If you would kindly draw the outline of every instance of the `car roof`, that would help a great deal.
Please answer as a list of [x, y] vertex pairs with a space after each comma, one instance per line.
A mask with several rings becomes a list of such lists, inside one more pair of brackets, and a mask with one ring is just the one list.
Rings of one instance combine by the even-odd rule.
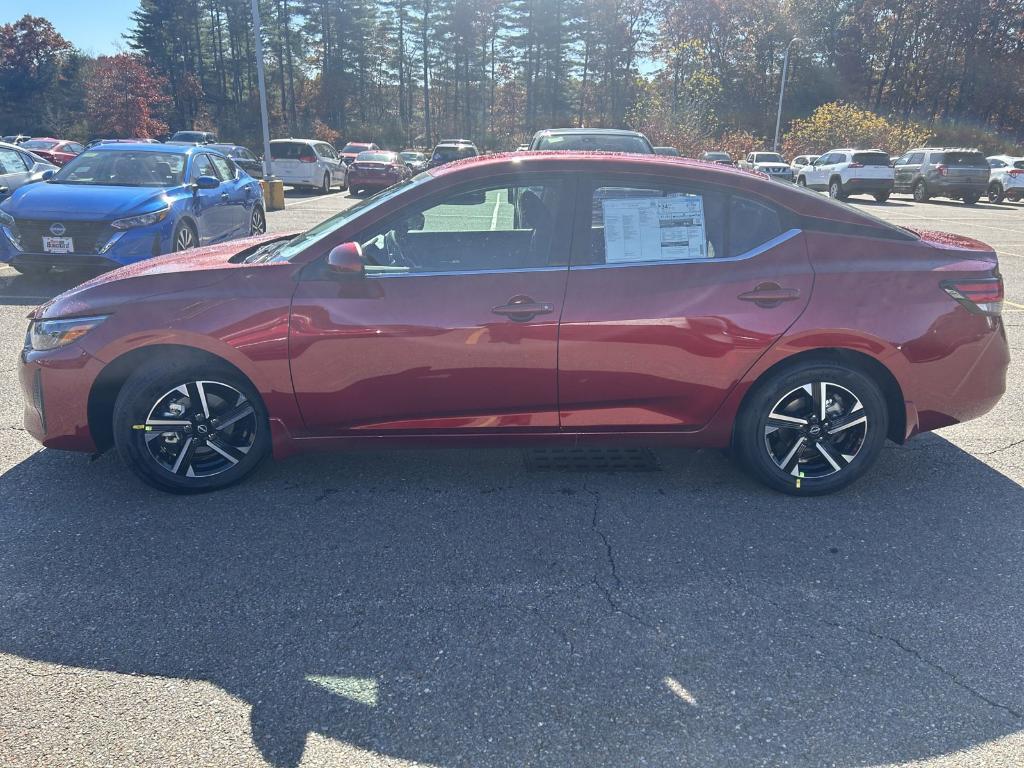
[[534, 137], [545, 135], [569, 135], [573, 134], [596, 135], [642, 136], [644, 135], [637, 131], [625, 129], [595, 128], [556, 128], [554, 129], [542, 129], [536, 132]]
[[270, 144], [282, 142], [293, 142], [306, 143], [311, 145], [313, 144], [328, 143], [318, 139], [289, 138], [280, 138], [271, 140]]
[[186, 154], [193, 153], [207, 149], [208, 145], [177, 144], [125, 142], [113, 142], [109, 143], [100, 143], [89, 147], [89, 151], [126, 151], [124, 150], [159, 152], [177, 154]]
[[977, 148], [965, 147], [916, 147], [904, 153], [911, 152], [927, 151], [931, 152], [935, 151], [954, 152], [960, 152], [981, 153]]

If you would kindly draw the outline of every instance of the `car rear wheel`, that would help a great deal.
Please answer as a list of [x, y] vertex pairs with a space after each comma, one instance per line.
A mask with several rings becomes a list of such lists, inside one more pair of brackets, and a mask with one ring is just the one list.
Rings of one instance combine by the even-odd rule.
[[320, 189], [321, 194], [329, 194], [331, 190], [331, 181], [329, 173], [325, 173], [322, 182]]
[[973, 193], [962, 196], [962, 200], [965, 205], [974, 205], [979, 202], [981, 196], [977, 193]]
[[192, 225], [187, 222], [182, 221], [176, 226], [173, 237], [173, 251], [178, 252], [194, 248], [198, 245], [196, 233]]
[[794, 495], [816, 495], [834, 492], [848, 485], [866, 472], [878, 457], [887, 434], [888, 413], [881, 391], [873, 380], [858, 370], [838, 365], [808, 362], [782, 370], [757, 385], [748, 397], [737, 420], [733, 440], [733, 453], [761, 482], [779, 491]]
[[882, 192], [880, 193], [876, 193], [873, 195], [875, 200], [879, 203], [883, 203], [887, 201], [890, 196], [890, 192]]
[[252, 471], [269, 452], [270, 440], [266, 410], [259, 395], [248, 381], [228, 367], [205, 364], [182, 365], [174, 362], [162, 362], [140, 369], [125, 382], [115, 402], [113, 424], [115, 444], [122, 459], [136, 475], [151, 486], [175, 493], [192, 493], [216, 490], [239, 481]]
[[927, 202], [931, 198], [924, 181], [920, 179], [914, 186], [912, 192], [914, 200], [918, 202]]
[[250, 220], [250, 236], [263, 235], [266, 231], [266, 219], [264, 211], [260, 205], [254, 205]]
[[829, 184], [829, 197], [835, 199], [840, 200], [844, 200], [849, 196], [844, 192], [842, 183], [840, 179], [836, 178], [831, 180]]
[[1002, 203], [1005, 198], [1004, 190], [999, 182], [993, 182], [989, 187], [987, 191], [987, 196], [990, 203], [997, 204]]

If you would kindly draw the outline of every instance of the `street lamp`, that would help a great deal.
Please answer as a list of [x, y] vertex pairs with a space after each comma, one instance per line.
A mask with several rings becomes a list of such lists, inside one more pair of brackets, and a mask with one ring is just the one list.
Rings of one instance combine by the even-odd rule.
[[269, 123], [262, 45], [262, 36], [258, 0], [251, 0], [251, 11], [254, 36], [258, 86], [260, 100], [264, 153], [263, 159], [264, 171], [264, 180], [272, 180]]
[[802, 42], [801, 38], [795, 37], [787, 44], [785, 49], [784, 62], [782, 73], [776, 125], [773, 146], [773, 151], [778, 152], [779, 138], [781, 123], [782, 110], [790, 49], [793, 44], [797, 42]]

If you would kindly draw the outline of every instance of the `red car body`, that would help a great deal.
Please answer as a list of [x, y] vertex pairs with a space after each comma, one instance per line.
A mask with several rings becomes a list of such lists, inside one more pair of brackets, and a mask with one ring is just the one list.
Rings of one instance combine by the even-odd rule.
[[[968, 237], [905, 232], [815, 194], [770, 182], [764, 175], [693, 161], [655, 156], [517, 152], [445, 165], [347, 220], [288, 261], [247, 263], [234, 257], [280, 234], [145, 261], [96, 278], [35, 309], [32, 320], [109, 314], [106, 321], [70, 345], [48, 352], [25, 349], [20, 368], [27, 430], [47, 447], [91, 452], [110, 445], [112, 404], [126, 378], [142, 363], [175, 351], [194, 350], [230, 364], [252, 383], [267, 408], [274, 455], [371, 445], [538, 441], [630, 440], [696, 447], [728, 447], [744, 400], [761, 378], [794, 361], [830, 355], [872, 375], [885, 395], [889, 438], [900, 443], [916, 434], [977, 417], [992, 408], [1004, 392], [1009, 350], [999, 312], [979, 313], [955, 299], [942, 285], [1000, 284], [994, 250]], [[787, 222], [785, 233], [739, 257], [638, 265], [579, 264], [573, 242], [590, 224], [589, 198], [576, 200], [576, 214], [558, 222], [551, 263], [538, 268], [337, 279], [320, 270], [330, 251], [425, 197], [504, 175], [527, 187], [545, 175], [580, 185], [588, 174], [611, 174], [641, 186], [662, 180], [736, 193], [776, 207]], [[536, 316], [512, 315], [508, 307], [526, 299], [536, 304]]]
[[374, 151], [379, 149], [378, 144], [367, 142], [349, 142], [340, 150], [338, 150], [339, 157], [347, 164], [351, 164], [361, 151]]
[[354, 192], [362, 190], [378, 190], [386, 188], [406, 179], [413, 175], [411, 170], [397, 152], [377, 150], [361, 152], [349, 166], [347, 178], [348, 188]]
[[46, 137], [42, 138], [34, 138], [22, 144], [24, 148], [28, 149], [45, 160], [58, 166], [62, 166], [82, 152], [84, 148], [81, 144], [71, 141]]

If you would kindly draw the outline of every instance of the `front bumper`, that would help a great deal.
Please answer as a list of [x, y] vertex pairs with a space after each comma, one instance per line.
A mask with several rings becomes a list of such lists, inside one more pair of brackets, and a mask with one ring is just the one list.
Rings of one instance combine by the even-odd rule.
[[171, 252], [174, 226], [176, 221], [169, 217], [154, 225], [112, 232], [111, 236], [102, 247], [64, 254], [42, 252], [37, 250], [22, 250], [15, 242], [9, 230], [0, 226], [0, 262], [30, 266], [69, 268], [112, 269]]
[[74, 342], [64, 348], [43, 352], [24, 349], [19, 358], [18, 374], [24, 400], [24, 427], [34, 438], [48, 448], [88, 452], [97, 450], [89, 428], [88, 409], [89, 392], [104, 365]]

